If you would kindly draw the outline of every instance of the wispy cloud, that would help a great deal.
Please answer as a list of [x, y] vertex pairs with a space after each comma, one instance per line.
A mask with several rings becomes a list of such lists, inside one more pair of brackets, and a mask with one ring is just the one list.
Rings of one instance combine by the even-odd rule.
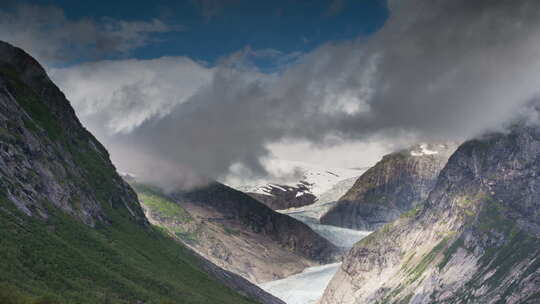
[[0, 39], [11, 43], [24, 49], [43, 62], [51, 64], [68, 62], [73, 60], [90, 59], [98, 59], [111, 56], [125, 56], [135, 49], [157, 41], [153, 35], [156, 34], [183, 30], [182, 26], [168, 24], [158, 19], [154, 19], [147, 21], [126, 21], [109, 18], [101, 18], [97, 20], [89, 18], [71, 20], [66, 17], [62, 9], [51, 6], [25, 5], [19, 5], [10, 10], [0, 10]]

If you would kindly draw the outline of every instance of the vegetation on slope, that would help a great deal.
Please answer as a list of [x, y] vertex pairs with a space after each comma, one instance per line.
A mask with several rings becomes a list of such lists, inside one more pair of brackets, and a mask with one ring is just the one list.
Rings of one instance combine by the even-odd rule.
[[[10, 179], [0, 169], [0, 304], [97, 303], [253, 303], [214, 280], [199, 268], [199, 260], [186, 249], [157, 228], [147, 225], [134, 193], [121, 179], [110, 162], [107, 152], [92, 135], [81, 126], [63, 95], [48, 79], [37, 63], [22, 51], [0, 43], [0, 84], [9, 96], [13, 96], [25, 113], [23, 121], [4, 113], [6, 128], [0, 128], [0, 146], [25, 161], [25, 170], [35, 169], [33, 161], [37, 159], [41, 165], [53, 164], [68, 175], [62, 182], [66, 184], [67, 193], [78, 190], [97, 200], [103, 214], [97, 214], [94, 222], [85, 224], [76, 214], [65, 212], [47, 199], [41, 199], [38, 207], [46, 210], [46, 215], [28, 216], [15, 207], [13, 193], [27, 191], [26, 187], [46, 193], [45, 185], [31, 183], [23, 174]], [[18, 152], [26, 147], [24, 130], [37, 135], [41, 149], [54, 152], [49, 159], [38, 153]], [[73, 196], [70, 204], [82, 214], [90, 208]], [[16, 62], [12, 65], [3, 61], [10, 57]], [[39, 175], [34, 170], [35, 178], [39, 180]], [[12, 99], [3, 99], [8, 105]], [[7, 169], [14, 164], [5, 163]]]
[[110, 226], [103, 225], [94, 229], [82, 224], [52, 207], [50, 211], [53, 215], [46, 221], [30, 218], [21, 219], [17, 211], [3, 198], [0, 204], [0, 261], [0, 282], [8, 282], [22, 293], [31, 296], [54, 294], [60, 303], [133, 303], [140, 299], [148, 303], [159, 303], [166, 301], [173, 303], [251, 303], [232, 291], [218, 284], [197, 268], [195, 259], [180, 245], [155, 228], [143, 229], [110, 209], [109, 215], [113, 215], [114, 224]]

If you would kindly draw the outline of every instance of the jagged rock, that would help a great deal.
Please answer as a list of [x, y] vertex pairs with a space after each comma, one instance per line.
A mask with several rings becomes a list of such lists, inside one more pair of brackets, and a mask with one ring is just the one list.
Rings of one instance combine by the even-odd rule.
[[456, 146], [452, 144], [422, 144], [411, 148], [387, 155], [373, 167], [360, 176], [352, 187], [328, 212], [321, 217], [321, 223], [354, 229], [372, 231], [396, 219], [403, 213], [413, 208], [427, 198], [427, 196], [434, 186], [440, 171], [446, 163], [451, 153], [455, 151]]
[[340, 269], [327, 288], [321, 302], [325, 304], [344, 303], [537, 303], [540, 298], [540, 211], [540, 132], [537, 128], [517, 127], [507, 134], [494, 134], [481, 139], [466, 142], [453, 154], [439, 176], [436, 186], [425, 202], [356, 244], [345, 259]]

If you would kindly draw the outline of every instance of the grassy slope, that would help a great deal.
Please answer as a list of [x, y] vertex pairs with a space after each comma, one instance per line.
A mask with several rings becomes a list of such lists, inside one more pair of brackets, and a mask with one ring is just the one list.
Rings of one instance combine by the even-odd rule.
[[154, 228], [144, 229], [118, 214], [113, 217], [114, 224], [93, 229], [83, 225], [58, 211], [47, 221], [25, 218], [23, 222], [9, 203], [2, 199], [0, 213], [0, 282], [8, 282], [27, 295], [40, 295], [52, 294], [63, 303], [133, 303], [137, 300], [144, 300], [150, 303], [159, 303], [166, 300], [176, 303], [251, 303], [232, 291], [218, 284], [194, 266], [196, 262], [183, 247]]
[[[97, 228], [90, 228], [52, 206], [51, 202], [43, 202], [49, 209], [50, 217], [46, 220], [28, 217], [18, 211], [6, 197], [4, 189], [0, 189], [0, 303], [134, 303], [140, 299], [148, 303], [224, 303], [239, 304], [252, 302], [218, 283], [197, 268], [195, 259], [179, 244], [154, 227], [146, 227], [129, 215], [127, 209], [112, 203], [111, 197], [118, 195], [112, 182], [112, 178], [118, 178], [113, 167], [88, 145], [92, 135], [82, 129], [76, 138], [64, 132], [62, 123], [55, 119], [36, 94], [19, 79], [14, 69], [3, 66], [0, 70], [0, 76], [7, 80], [18, 102], [39, 126], [44, 129], [51, 140], [71, 153], [77, 163], [84, 171], [84, 178], [91, 187], [85, 191], [92, 191], [99, 200], [111, 225], [98, 224]], [[52, 294], [52, 301], [36, 298]], [[29, 130], [39, 132], [39, 128], [26, 126]], [[6, 185], [11, 182], [3, 179]]]
[[198, 242], [198, 232], [200, 231], [198, 225], [189, 225], [193, 223], [193, 219], [189, 213], [182, 207], [171, 199], [158, 188], [138, 183], [132, 183], [131, 185], [137, 193], [140, 203], [147, 208], [154, 214], [156, 214], [163, 220], [169, 221], [174, 224], [169, 225], [164, 222], [153, 223], [156, 225], [178, 238], [182, 241], [189, 244], [193, 244]]

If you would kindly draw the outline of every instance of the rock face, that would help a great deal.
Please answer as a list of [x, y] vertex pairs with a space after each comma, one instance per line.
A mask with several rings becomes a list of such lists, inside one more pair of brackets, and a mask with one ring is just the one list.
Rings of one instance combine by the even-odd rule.
[[48, 218], [48, 211], [43, 202], [47, 201], [91, 226], [107, 220], [99, 201], [104, 201], [114, 208], [124, 208], [133, 218], [145, 223], [144, 215], [137, 202], [135, 194], [130, 188], [117, 174], [104, 147], [87, 131], [81, 125], [65, 96], [50, 80], [43, 69], [36, 61], [21, 50], [0, 41], [0, 110], [0, 170], [2, 174], [0, 185], [8, 199], [27, 215]]
[[[10, 303], [30, 303], [24, 296], [32, 297], [32, 302], [85, 303], [153, 303], [159, 301], [190, 303], [254, 303], [249, 298], [271, 304], [283, 303], [237, 275], [227, 272], [192, 254], [184, 247], [150, 226], [133, 190], [116, 172], [104, 147], [82, 126], [64, 95], [50, 80], [41, 66], [25, 52], [6, 43], [0, 42], [0, 258], [0, 299], [8, 299]], [[44, 293], [53, 295], [55, 300], [34, 299]], [[238, 290], [243, 296], [230, 289]], [[23, 300], [13, 299], [15, 295]]]
[[343, 262], [341, 268], [327, 288], [320, 303], [538, 303], [540, 296], [540, 171], [540, 132], [537, 128], [518, 127], [506, 134], [497, 134], [464, 143], [451, 157], [440, 175], [436, 186], [425, 202], [355, 245]]
[[165, 228], [178, 239], [221, 267], [258, 283], [279, 279], [300, 272], [307, 267], [335, 261], [339, 250], [331, 243], [314, 232], [306, 225], [288, 216], [277, 213], [248, 195], [216, 182], [195, 190], [184, 192], [177, 192], [167, 195], [154, 188], [141, 185], [135, 186], [150, 222]]
[[321, 224], [333, 225], [352, 229], [372, 231], [396, 219], [403, 213], [409, 210], [425, 200], [435, 184], [439, 173], [446, 163], [451, 153], [455, 151], [456, 146], [451, 144], [442, 144], [432, 145], [422, 144], [409, 149], [387, 155], [373, 167], [360, 176], [352, 187], [326, 214], [321, 217]]

